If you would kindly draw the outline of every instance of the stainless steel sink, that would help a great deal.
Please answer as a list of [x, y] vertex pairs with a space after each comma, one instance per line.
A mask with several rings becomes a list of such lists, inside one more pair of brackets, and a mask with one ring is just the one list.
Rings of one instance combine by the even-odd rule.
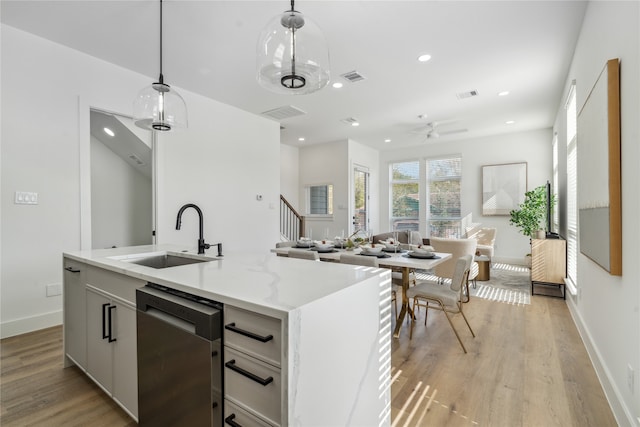
[[206, 262], [212, 261], [212, 259], [202, 258], [196, 258], [166, 254], [157, 255], [132, 259], [126, 261], [128, 262], [153, 268], [160, 269], [184, 265]]

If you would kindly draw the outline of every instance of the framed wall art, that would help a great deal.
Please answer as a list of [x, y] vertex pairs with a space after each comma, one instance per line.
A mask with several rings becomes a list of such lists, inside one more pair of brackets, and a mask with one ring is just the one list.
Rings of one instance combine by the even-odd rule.
[[620, 111], [620, 71], [619, 58], [607, 61], [579, 111], [577, 119], [577, 200], [578, 207], [580, 252], [613, 275], [622, 275], [621, 168]]
[[527, 162], [521, 162], [519, 163], [513, 163], [489, 165], [482, 166], [482, 215], [503, 215], [508, 216], [511, 210], [516, 209], [524, 200], [525, 193], [527, 190]]

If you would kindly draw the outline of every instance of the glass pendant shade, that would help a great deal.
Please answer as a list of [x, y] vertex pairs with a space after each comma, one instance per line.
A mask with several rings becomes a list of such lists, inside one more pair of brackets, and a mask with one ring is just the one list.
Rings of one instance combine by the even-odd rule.
[[159, 0], [159, 19], [159, 28], [160, 32], [159, 43], [160, 72], [158, 81], [146, 87], [139, 92], [133, 104], [133, 117], [135, 125], [143, 129], [159, 131], [170, 131], [187, 127], [187, 113], [186, 104], [182, 97], [164, 81], [162, 70], [163, 60], [163, 1]]
[[157, 82], [146, 87], [139, 92], [134, 102], [133, 109], [134, 122], [138, 127], [149, 130], [164, 131], [170, 131], [188, 127], [187, 118], [187, 112], [186, 103], [177, 91], [168, 85], [161, 82]]
[[275, 16], [261, 32], [257, 45], [257, 79], [260, 85], [267, 89], [277, 93], [288, 94], [308, 94], [319, 90], [328, 84], [330, 77], [329, 55], [326, 42], [322, 33], [317, 25], [311, 20], [293, 9]]

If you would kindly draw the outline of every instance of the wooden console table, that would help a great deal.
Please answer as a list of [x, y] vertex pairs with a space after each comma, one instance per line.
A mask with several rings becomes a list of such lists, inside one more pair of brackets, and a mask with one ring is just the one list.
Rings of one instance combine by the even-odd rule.
[[[561, 298], [566, 299], [566, 290], [564, 280], [566, 276], [566, 240], [562, 239], [532, 239], [531, 246], [532, 265], [531, 268], [531, 294], [535, 296], [534, 289], [534, 285], [554, 286], [561, 290]], [[554, 296], [546, 294], [536, 294], [539, 295]]]

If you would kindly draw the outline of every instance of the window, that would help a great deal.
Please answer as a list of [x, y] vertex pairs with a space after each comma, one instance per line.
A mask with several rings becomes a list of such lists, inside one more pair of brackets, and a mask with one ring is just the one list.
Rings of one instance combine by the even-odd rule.
[[357, 167], [354, 170], [354, 231], [360, 229], [369, 230], [370, 226], [369, 215], [369, 194], [370, 190], [369, 186], [370, 176], [369, 172], [365, 168]]
[[461, 156], [447, 158], [427, 160], [427, 184], [428, 191], [427, 196], [429, 209], [427, 215], [428, 237], [457, 238], [461, 236]]
[[391, 230], [410, 230], [419, 231], [419, 226], [420, 198], [419, 186], [419, 160], [407, 162], [391, 164], [391, 219]]
[[316, 186], [311, 186], [307, 187], [307, 197], [308, 215], [333, 215], [333, 185], [318, 185]]
[[567, 275], [572, 285], [577, 287], [577, 231], [578, 227], [577, 208], [577, 117], [575, 91], [575, 83], [573, 83], [570, 90], [566, 105], [567, 152], [567, 258]]

